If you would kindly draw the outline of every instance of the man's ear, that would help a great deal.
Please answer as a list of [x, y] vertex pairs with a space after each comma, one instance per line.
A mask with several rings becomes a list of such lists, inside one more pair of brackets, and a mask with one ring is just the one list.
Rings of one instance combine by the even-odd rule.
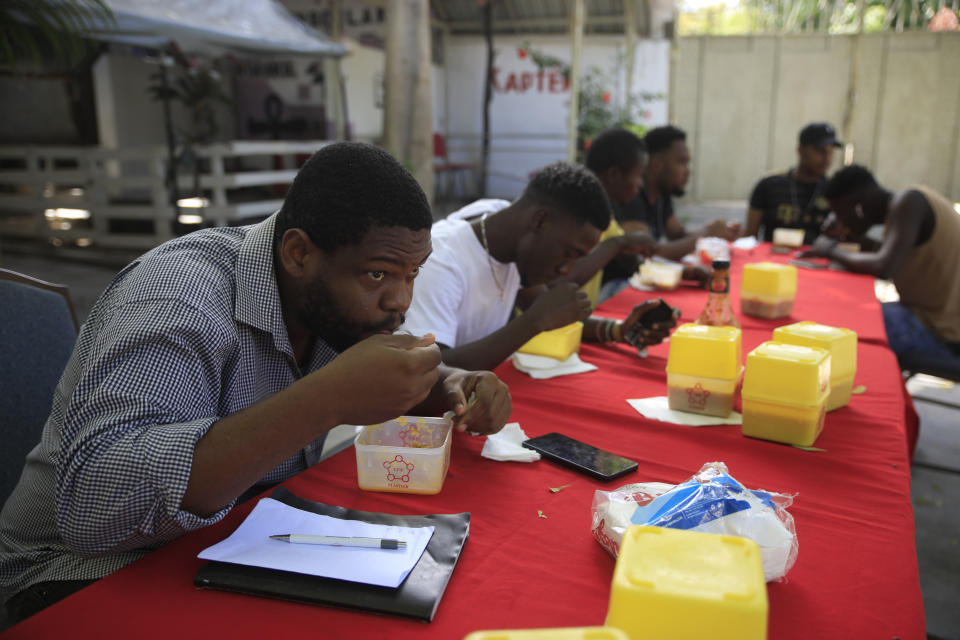
[[617, 167], [610, 167], [602, 172], [599, 177], [602, 184], [606, 187], [617, 185], [622, 180], [623, 172]]
[[541, 208], [537, 208], [531, 216], [528, 228], [535, 233], [540, 233], [549, 222], [551, 213], [547, 209]]
[[284, 232], [278, 247], [280, 262], [286, 272], [294, 277], [303, 277], [306, 270], [306, 263], [319, 250], [313, 243], [305, 231], [298, 228], [292, 228]]
[[657, 176], [662, 172], [664, 164], [664, 154], [660, 153], [660, 154], [651, 155], [647, 167], [647, 172], [653, 176]]

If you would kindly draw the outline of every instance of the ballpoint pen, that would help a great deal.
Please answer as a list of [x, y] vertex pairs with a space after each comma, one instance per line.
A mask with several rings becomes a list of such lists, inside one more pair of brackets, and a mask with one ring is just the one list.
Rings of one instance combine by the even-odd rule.
[[282, 534], [269, 536], [271, 539], [290, 543], [311, 544], [388, 549], [403, 549], [407, 546], [405, 541], [389, 539], [362, 537], [348, 537], [302, 534]]

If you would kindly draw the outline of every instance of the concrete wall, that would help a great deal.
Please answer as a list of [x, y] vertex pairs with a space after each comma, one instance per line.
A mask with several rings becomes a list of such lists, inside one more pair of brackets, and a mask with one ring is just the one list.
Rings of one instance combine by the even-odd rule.
[[[852, 161], [870, 167], [885, 186], [897, 189], [919, 181], [960, 202], [960, 85], [960, 33], [889, 33], [858, 36], [778, 36], [681, 38], [677, 41], [671, 71], [670, 94], [670, 120], [688, 132], [695, 165], [689, 195], [696, 200], [746, 199], [758, 178], [766, 171], [786, 168], [796, 163], [797, 134], [803, 125], [814, 120], [832, 122], [847, 143], [852, 143]], [[851, 109], [847, 111], [851, 85], [855, 86]], [[837, 154], [837, 165], [842, 164], [843, 154]]]
[[0, 79], [0, 144], [79, 144], [80, 135], [72, 118], [66, 83], [59, 79], [7, 76]]
[[[166, 145], [166, 136], [161, 103], [152, 99], [147, 91], [151, 83], [150, 75], [158, 70], [158, 65], [148, 63], [138, 57], [112, 53], [106, 53], [99, 58], [93, 68], [96, 97], [96, 107], [101, 147], [114, 148]], [[179, 104], [173, 103], [173, 109], [176, 126], [187, 127], [187, 119]]]
[[[554, 161], [566, 159], [568, 110], [570, 94], [558, 72], [548, 72], [541, 77], [530, 56], [519, 53], [529, 43], [531, 48], [569, 63], [571, 56], [570, 38], [565, 36], [496, 36], [494, 43], [497, 86], [491, 104], [491, 151], [486, 195], [511, 199], [519, 195], [532, 172]], [[449, 155], [454, 162], [480, 163], [486, 45], [481, 37], [458, 36], [450, 38], [446, 55], [447, 95], [449, 118], [443, 131], [448, 139]], [[640, 40], [636, 46], [633, 92], [661, 93], [662, 97], [645, 104], [646, 116], [640, 124], [653, 126], [667, 122], [667, 102], [670, 44], [663, 40]], [[595, 66], [610, 77], [611, 100], [617, 104], [625, 94], [624, 41], [622, 37], [587, 36], [583, 41], [582, 74]]]

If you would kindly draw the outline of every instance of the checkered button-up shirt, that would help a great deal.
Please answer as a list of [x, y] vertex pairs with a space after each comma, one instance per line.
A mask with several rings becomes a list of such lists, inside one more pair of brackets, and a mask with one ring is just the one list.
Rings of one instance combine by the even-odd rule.
[[[188, 532], [221, 520], [233, 504], [208, 517], [199, 517], [180, 508], [191, 470], [195, 444], [215, 422], [266, 398], [333, 360], [337, 353], [318, 339], [307, 367], [298, 367], [285, 327], [273, 266], [274, 216], [253, 227], [206, 229], [158, 246], [121, 271], [94, 306], [56, 390], [40, 443], [29, 453], [21, 480], [0, 514], [0, 601], [39, 581], [97, 579], [143, 556], [148, 550]], [[320, 438], [264, 476], [263, 483], [282, 481], [317, 461], [323, 444]]]

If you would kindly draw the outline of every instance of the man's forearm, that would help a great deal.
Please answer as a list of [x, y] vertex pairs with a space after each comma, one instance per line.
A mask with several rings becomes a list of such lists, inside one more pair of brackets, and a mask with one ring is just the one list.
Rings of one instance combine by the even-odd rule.
[[840, 250], [833, 248], [826, 257], [835, 262], [841, 265], [846, 269], [852, 272], [870, 275], [879, 278], [888, 278], [892, 275], [887, 273], [887, 268], [885, 262], [878, 253], [872, 252], [857, 253]]
[[581, 337], [583, 342], [623, 342], [622, 321], [592, 316], [584, 321], [584, 326]]
[[447, 397], [444, 391], [444, 381], [452, 374], [464, 371], [459, 368], [451, 366], [445, 363], [441, 363], [438, 368], [438, 380], [432, 389], [429, 395], [422, 403], [411, 409], [411, 415], [426, 415], [439, 416], [453, 408], [448, 405]]
[[477, 341], [459, 346], [444, 349], [442, 353], [443, 361], [446, 365], [467, 370], [492, 370], [501, 363], [526, 342], [540, 332], [528, 314], [521, 314], [499, 330]]
[[589, 253], [576, 262], [570, 272], [563, 280], [573, 282], [579, 285], [583, 285], [621, 252], [621, 242], [616, 238], [609, 238], [599, 244]]
[[667, 259], [678, 261], [688, 254], [695, 251], [697, 236], [687, 236], [679, 239], [669, 241], [658, 245], [655, 251], [655, 254]]
[[341, 422], [333, 409], [337, 402], [335, 385], [306, 384], [301, 380], [286, 389], [215, 423], [196, 444], [189, 482], [181, 504], [183, 509], [197, 515], [211, 514], [224, 507], [285, 460]]

